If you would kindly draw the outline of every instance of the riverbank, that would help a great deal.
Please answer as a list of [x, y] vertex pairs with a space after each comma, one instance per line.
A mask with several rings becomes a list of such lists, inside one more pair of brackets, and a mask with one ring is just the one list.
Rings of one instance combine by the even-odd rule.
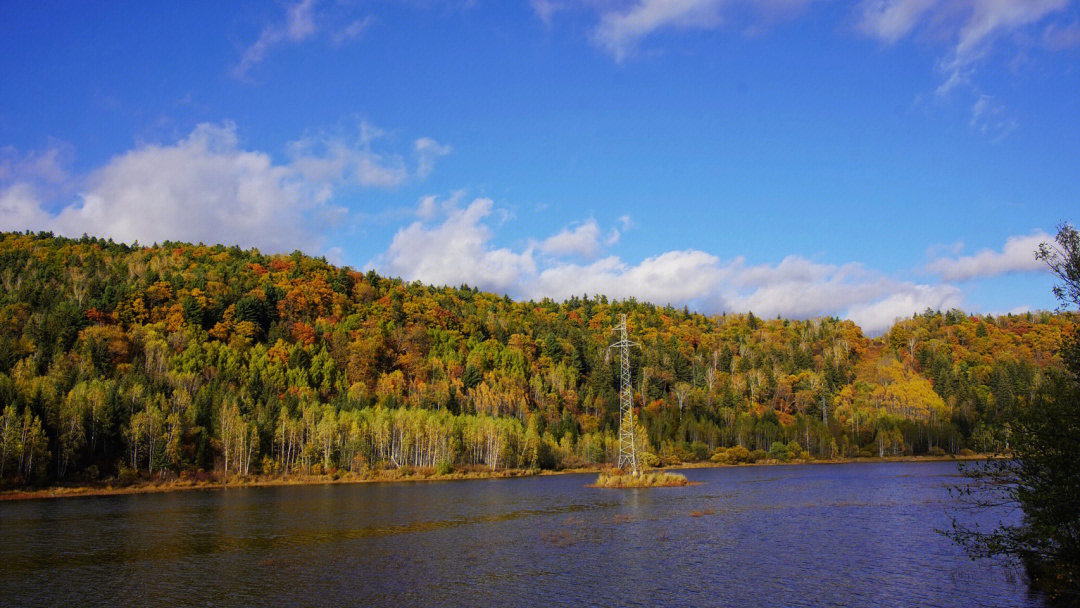
[[[195, 490], [219, 490], [233, 488], [309, 485], [446, 481], [514, 478], [542, 475], [560, 475], [580, 473], [601, 473], [607, 466], [599, 465], [554, 471], [548, 470], [538, 471], [522, 469], [492, 471], [488, 470], [456, 471], [441, 475], [431, 470], [383, 470], [364, 475], [350, 473], [326, 475], [258, 475], [222, 480], [211, 477], [196, 479], [177, 477], [138, 481], [128, 485], [117, 485], [116, 478], [89, 484], [65, 484], [39, 488], [24, 488], [0, 491], [0, 501], [122, 495]], [[902, 456], [878, 458], [843, 458], [782, 461], [768, 460], [738, 464], [727, 464], [708, 462], [684, 463], [661, 467], [656, 470], [735, 467], [898, 462], [915, 462], [968, 461], [992, 459], [993, 455], [976, 454], [965, 456]]]

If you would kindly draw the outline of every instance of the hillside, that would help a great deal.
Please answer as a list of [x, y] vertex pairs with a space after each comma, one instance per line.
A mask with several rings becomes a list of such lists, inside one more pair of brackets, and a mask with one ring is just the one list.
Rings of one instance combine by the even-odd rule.
[[466, 287], [433, 287], [340, 268], [301, 254], [269, 256], [232, 247], [166, 243], [155, 247], [129, 246], [92, 238], [76, 240], [6, 232], [0, 238], [0, 478], [6, 484], [213, 470], [221, 474], [351, 471], [364, 474], [379, 468], [558, 468], [613, 460], [618, 409], [616, 361], [606, 350], [619, 314], [627, 314], [631, 334], [643, 347], [632, 354], [635, 397], [653, 461], [740, 460], [760, 449], [777, 458], [990, 451], [1005, 447], [1008, 415], [1037, 395], [1047, 375], [1059, 373], [1058, 339], [1076, 323], [1070, 315], [1042, 313], [987, 318], [933, 310], [899, 322], [883, 337], [869, 340], [850, 320], [760, 320], [751, 314], [710, 317], [645, 303], [584, 296], [564, 302], [519, 302]]

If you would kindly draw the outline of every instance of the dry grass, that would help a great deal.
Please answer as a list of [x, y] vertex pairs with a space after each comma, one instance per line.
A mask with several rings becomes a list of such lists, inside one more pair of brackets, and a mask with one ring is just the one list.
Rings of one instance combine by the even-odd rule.
[[618, 471], [601, 472], [592, 487], [609, 488], [638, 488], [661, 487], [673, 487], [691, 485], [685, 476], [676, 473], [658, 472], [646, 473], [636, 476]]

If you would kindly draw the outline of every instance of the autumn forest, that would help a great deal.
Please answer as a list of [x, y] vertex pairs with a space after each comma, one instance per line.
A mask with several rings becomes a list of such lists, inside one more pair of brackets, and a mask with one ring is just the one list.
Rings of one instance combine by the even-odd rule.
[[233, 247], [171, 243], [129, 246], [95, 238], [65, 239], [46, 233], [2, 233], [0, 242], [0, 483], [8, 487], [117, 478], [126, 480], [207, 475], [355, 474], [558, 469], [611, 463], [617, 451], [618, 363], [607, 347], [620, 314], [626, 314], [633, 340], [632, 372], [641, 439], [648, 464], [960, 454], [1007, 450], [1011, 414], [1037, 398], [1052, 376], [1064, 373], [1057, 346], [1077, 321], [1071, 314], [1042, 312], [992, 317], [931, 310], [896, 322], [884, 336], [870, 338], [851, 321], [832, 318], [805, 320], [763, 319], [750, 313], [709, 316], [649, 303], [583, 295], [564, 302], [520, 302], [465, 286], [436, 287], [340, 268], [304, 254], [268, 255]]

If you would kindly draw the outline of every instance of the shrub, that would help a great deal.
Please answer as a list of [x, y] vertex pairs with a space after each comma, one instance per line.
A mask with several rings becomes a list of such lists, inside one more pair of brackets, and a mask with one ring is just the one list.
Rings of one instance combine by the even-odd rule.
[[119, 470], [117, 478], [118, 484], [122, 486], [128, 486], [135, 482], [138, 478], [138, 472], [134, 469], [122, 465]]
[[710, 458], [711, 462], [722, 464], [734, 464], [735, 462], [729, 451], [719, 447]]
[[640, 454], [640, 460], [643, 465], [649, 467], [657, 467], [661, 465], [661, 460], [658, 456], [653, 453], [649, 452], [644, 452]]
[[798, 442], [793, 440], [787, 444], [788, 458], [789, 460], [804, 459], [808, 456], [808, 453], [802, 449]]
[[772, 443], [768, 452], [768, 457], [777, 460], [786, 461], [791, 458], [787, 445], [780, 441]]
[[751, 462], [751, 454], [749, 450], [742, 446], [735, 446], [728, 449], [727, 452], [734, 462], [739, 463]]
[[708, 447], [704, 442], [696, 441], [690, 444], [690, 452], [694, 462], [698, 462], [706, 460], [708, 457]]
[[751, 460], [749, 450], [742, 446], [736, 446], [729, 448], [717, 448], [710, 459], [713, 462], [724, 464], [736, 464], [750, 462]]

